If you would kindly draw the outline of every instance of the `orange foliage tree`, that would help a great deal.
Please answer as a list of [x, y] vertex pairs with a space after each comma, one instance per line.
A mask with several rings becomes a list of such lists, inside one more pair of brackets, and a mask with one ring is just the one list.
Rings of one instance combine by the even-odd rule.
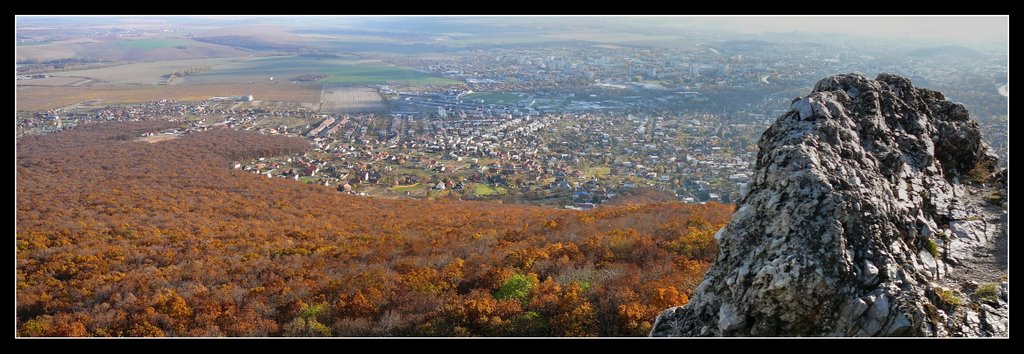
[[139, 133], [168, 126], [165, 122], [88, 125], [56, 134], [22, 137], [17, 145], [16, 285], [18, 334], [22, 336], [270, 336], [293, 335], [439, 335], [622, 336], [645, 335], [659, 310], [684, 304], [717, 253], [713, 235], [728, 219], [732, 205], [691, 205], [653, 200], [640, 204], [611, 205], [584, 212], [495, 203], [452, 201], [401, 201], [363, 198], [342, 194], [330, 188], [259, 176], [229, 169], [232, 161], [246, 158], [302, 153], [308, 143], [299, 139], [225, 130], [211, 130], [153, 144], [132, 141]]

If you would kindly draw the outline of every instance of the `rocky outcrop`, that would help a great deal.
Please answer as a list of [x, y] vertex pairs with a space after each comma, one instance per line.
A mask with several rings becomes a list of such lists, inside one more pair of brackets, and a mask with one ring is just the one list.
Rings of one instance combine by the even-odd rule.
[[809, 96], [792, 101], [791, 110], [776, 121], [761, 137], [756, 171], [748, 193], [739, 202], [730, 222], [718, 235], [720, 254], [687, 305], [666, 310], [657, 318], [651, 336], [1006, 336], [1008, 321], [1005, 224], [1006, 170], [995, 168], [997, 159], [981, 138], [979, 128], [963, 105], [946, 100], [939, 92], [914, 87], [907, 78], [882, 73], [874, 81], [853, 73], [822, 79]]

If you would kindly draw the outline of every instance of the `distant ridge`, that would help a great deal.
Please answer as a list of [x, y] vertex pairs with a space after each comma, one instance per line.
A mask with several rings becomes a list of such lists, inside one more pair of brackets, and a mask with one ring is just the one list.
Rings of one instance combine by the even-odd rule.
[[913, 57], [921, 58], [938, 57], [943, 57], [967, 59], [977, 59], [985, 56], [982, 53], [964, 46], [952, 45], [941, 46], [917, 49], [910, 52], [909, 55]]

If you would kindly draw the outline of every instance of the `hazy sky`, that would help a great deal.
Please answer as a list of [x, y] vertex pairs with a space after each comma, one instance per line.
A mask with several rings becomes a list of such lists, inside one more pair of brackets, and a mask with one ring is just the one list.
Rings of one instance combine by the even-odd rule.
[[[607, 17], [581, 16], [495, 16], [490, 18], [502, 18], [516, 22], [531, 22], [562, 21], [574, 19], [605, 22], [634, 23], [640, 26], [676, 27], [694, 27], [745, 33], [779, 32], [834, 33], [867, 36], [898, 40], [917, 40], [982, 44], [1005, 43], [1008, 38], [1009, 16], [994, 16], [643, 16], [613, 16]], [[347, 22], [359, 22], [369, 20], [395, 18], [386, 16], [340, 17], [332, 16], [315, 16], [307, 19], [314, 21], [335, 18]], [[252, 16], [203, 16], [199, 18], [214, 20], [243, 20]], [[297, 18], [290, 16], [257, 16], [255, 18], [291, 22]], [[424, 20], [424, 16], [405, 17], [411, 21]], [[122, 16], [98, 16], [109, 18]], [[488, 21], [487, 17], [479, 20]]]
[[745, 33], [786, 32], [823, 33], [837, 33], [900, 40], [920, 40], [937, 42], [978, 43], [1006, 42], [1008, 38], [1009, 16], [677, 16], [656, 17], [653, 21], [667, 26], [675, 22], [689, 26]]

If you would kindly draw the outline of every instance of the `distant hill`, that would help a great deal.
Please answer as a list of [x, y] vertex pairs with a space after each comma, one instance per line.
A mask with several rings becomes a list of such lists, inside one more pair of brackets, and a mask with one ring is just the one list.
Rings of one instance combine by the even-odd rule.
[[984, 56], [982, 53], [963, 46], [950, 45], [946, 46], [942, 46], [923, 48], [911, 51], [909, 55], [913, 57], [921, 58], [938, 57], [944, 57], [966, 59], [976, 59]]

